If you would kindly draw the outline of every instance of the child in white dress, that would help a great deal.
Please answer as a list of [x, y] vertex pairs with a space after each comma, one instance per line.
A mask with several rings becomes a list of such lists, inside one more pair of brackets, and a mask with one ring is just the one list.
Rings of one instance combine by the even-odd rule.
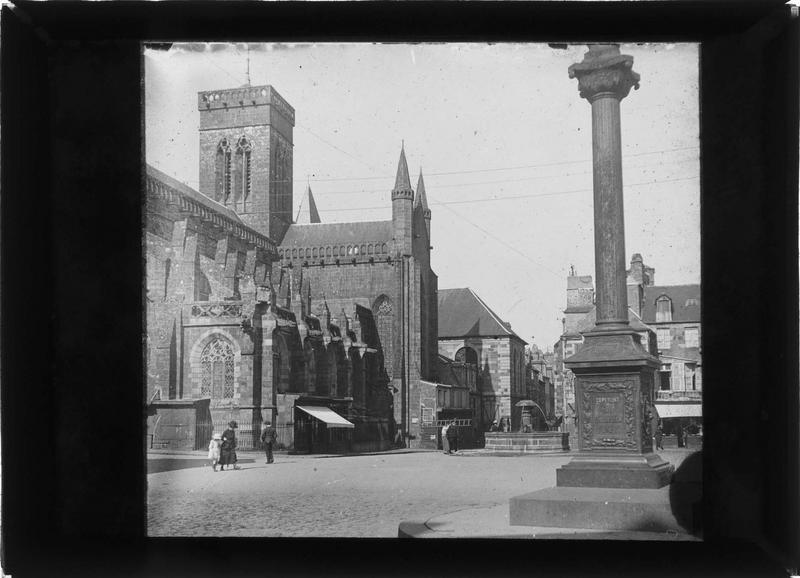
[[212, 470], [216, 472], [216, 467], [220, 459], [222, 439], [222, 435], [219, 433], [214, 433], [210, 442], [208, 450], [208, 458], [211, 462]]

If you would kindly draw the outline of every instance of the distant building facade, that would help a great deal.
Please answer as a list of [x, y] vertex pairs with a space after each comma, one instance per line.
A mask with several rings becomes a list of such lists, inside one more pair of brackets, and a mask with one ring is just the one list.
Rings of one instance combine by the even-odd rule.
[[[551, 424], [555, 421], [556, 411], [555, 366], [555, 352], [544, 352], [535, 345], [531, 345], [526, 351], [526, 366], [527, 398], [536, 403], [542, 410], [543, 415], [541, 417]], [[538, 417], [534, 413], [534, 421]]]
[[[674, 433], [681, 428], [688, 427], [695, 431], [702, 426], [702, 401], [701, 311], [700, 284], [667, 286], [655, 286], [655, 269], [644, 264], [642, 256], [638, 253], [633, 255], [627, 279], [630, 326], [641, 335], [642, 343], [660, 359], [661, 365], [656, 382], [656, 407], [667, 434]], [[591, 276], [576, 276], [573, 270], [567, 280], [567, 307], [564, 312], [562, 336], [555, 346], [556, 366], [556, 414], [563, 415], [566, 429], [571, 430], [574, 426], [574, 375], [564, 367], [564, 359], [576, 353], [582, 342], [582, 333], [592, 328], [595, 322], [594, 293]]]
[[[147, 354], [148, 425], [151, 438], [169, 447], [202, 447], [213, 431], [220, 431], [231, 418], [239, 421], [241, 442], [256, 444], [263, 421], [270, 420], [279, 430], [279, 444], [300, 451], [384, 449], [396, 443], [419, 444], [421, 379], [437, 379], [437, 278], [430, 266], [430, 216], [422, 174], [413, 190], [404, 153], [401, 149], [394, 188], [386, 194], [392, 208], [392, 220], [348, 223], [322, 223], [309, 186], [295, 222], [293, 215], [293, 130], [296, 111], [270, 86], [247, 87], [199, 93], [200, 191], [194, 190], [148, 165], [146, 178]], [[325, 422], [331, 411], [340, 416]], [[351, 425], [340, 429], [342, 417]]]
[[521, 421], [521, 409], [514, 405], [527, 397], [525, 371], [525, 342], [512, 330], [509, 324], [500, 319], [476, 293], [468, 288], [440, 290], [438, 294], [438, 319], [439, 353], [445, 357], [477, 366], [477, 388], [481, 395], [474, 398], [481, 403], [482, 424], [485, 429], [494, 420], [499, 421], [504, 418], [510, 421], [512, 429], [519, 429]]

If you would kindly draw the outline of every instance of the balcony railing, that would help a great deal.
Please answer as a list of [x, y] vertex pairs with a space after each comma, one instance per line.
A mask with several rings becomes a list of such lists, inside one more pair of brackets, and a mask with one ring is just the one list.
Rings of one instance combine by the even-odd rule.
[[238, 302], [196, 302], [190, 306], [190, 316], [196, 318], [210, 318], [233, 317], [241, 317], [242, 313], [242, 305]]
[[657, 393], [657, 400], [662, 401], [676, 401], [680, 400], [687, 401], [702, 401], [702, 391], [690, 390], [659, 390]]

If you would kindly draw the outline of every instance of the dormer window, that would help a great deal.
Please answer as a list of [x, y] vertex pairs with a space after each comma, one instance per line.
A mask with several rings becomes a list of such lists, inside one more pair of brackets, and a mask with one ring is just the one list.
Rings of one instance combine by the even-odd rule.
[[672, 302], [670, 298], [665, 295], [661, 295], [656, 301], [656, 322], [672, 322]]

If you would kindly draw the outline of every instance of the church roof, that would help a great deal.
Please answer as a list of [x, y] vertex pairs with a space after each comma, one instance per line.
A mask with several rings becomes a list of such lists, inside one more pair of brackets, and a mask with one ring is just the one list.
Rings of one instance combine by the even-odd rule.
[[438, 290], [438, 338], [487, 337], [513, 337], [525, 342], [495, 313], [489, 307], [476, 293], [469, 288]]
[[289, 226], [280, 247], [305, 247], [324, 246], [340, 244], [368, 242], [389, 242], [393, 237], [392, 221], [371, 221], [367, 222], [294, 224]]
[[401, 190], [406, 191], [411, 190], [411, 186], [408, 168], [403, 146], [401, 150], [398, 166], [394, 190]]
[[424, 211], [429, 209], [427, 200], [426, 195], [424, 182], [422, 172], [420, 169], [414, 207], [421, 206]]
[[240, 238], [270, 251], [275, 251], [275, 243], [268, 237], [260, 233], [244, 223], [233, 210], [206, 196], [146, 163], [146, 182], [147, 192], [162, 196], [169, 203], [174, 203], [179, 206], [181, 211], [198, 217], [219, 226]]
[[301, 224], [321, 223], [321, 221], [310, 186], [308, 185], [305, 193], [301, 199], [300, 206], [295, 221], [296, 223]]
[[656, 286], [645, 286], [644, 291], [644, 304], [642, 318], [648, 323], [656, 323], [656, 300], [662, 295], [667, 295], [672, 301], [672, 322], [701, 322], [701, 287], [698, 283], [690, 285]]

